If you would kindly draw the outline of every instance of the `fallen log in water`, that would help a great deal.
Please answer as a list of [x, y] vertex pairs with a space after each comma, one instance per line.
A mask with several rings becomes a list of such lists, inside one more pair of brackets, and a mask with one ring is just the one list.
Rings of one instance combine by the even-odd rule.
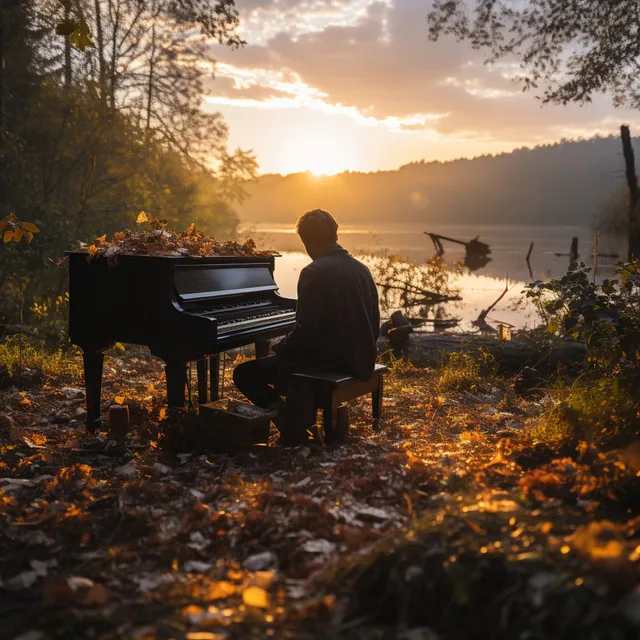
[[[494, 357], [500, 369], [506, 372], [517, 372], [525, 366], [534, 367], [539, 370], [549, 372], [579, 364], [585, 361], [587, 354], [587, 346], [583, 343], [572, 341], [558, 341], [552, 344], [543, 344], [527, 336], [516, 337], [508, 342], [493, 336], [472, 334], [434, 334], [423, 333], [412, 335], [402, 353], [396, 351], [396, 355], [403, 355], [417, 366], [436, 366], [442, 363], [444, 354], [455, 352], [479, 353], [483, 351]], [[386, 339], [380, 338], [378, 345], [381, 354], [392, 349]]]

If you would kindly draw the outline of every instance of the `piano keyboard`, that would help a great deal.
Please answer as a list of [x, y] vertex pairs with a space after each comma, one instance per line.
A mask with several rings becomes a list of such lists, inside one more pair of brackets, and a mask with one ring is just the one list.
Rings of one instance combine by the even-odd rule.
[[218, 319], [218, 335], [226, 335], [235, 332], [281, 322], [290, 322], [295, 321], [295, 310], [287, 309], [268, 300], [253, 301], [231, 305], [189, 307], [189, 312], [200, 316]]
[[250, 328], [258, 327], [276, 322], [294, 321], [296, 315], [295, 311], [287, 311], [280, 308], [266, 313], [244, 316], [235, 319], [221, 320], [218, 323], [218, 334], [221, 335]]

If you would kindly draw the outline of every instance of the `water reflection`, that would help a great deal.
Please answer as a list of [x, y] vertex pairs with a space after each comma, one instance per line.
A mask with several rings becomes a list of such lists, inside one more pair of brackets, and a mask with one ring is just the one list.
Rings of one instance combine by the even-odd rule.
[[[479, 233], [491, 250], [491, 255], [469, 256], [464, 243], [447, 245], [446, 254], [442, 256], [442, 274], [449, 292], [456, 290], [463, 300], [429, 305], [429, 310], [420, 310], [420, 305], [414, 305], [410, 315], [430, 318], [432, 326], [439, 319], [443, 325], [453, 318], [460, 318], [460, 327], [466, 330], [474, 330], [473, 321], [504, 291], [506, 279], [510, 282], [509, 290], [484, 319], [494, 326], [501, 323], [521, 328], [535, 326], [539, 321], [533, 307], [521, 303], [521, 293], [526, 282], [561, 277], [568, 269], [567, 254], [574, 236], [579, 239], [581, 259], [589, 265], [593, 244], [593, 235], [591, 229], [570, 227], [517, 227], [478, 225], [473, 228], [465, 225], [438, 226], [438, 233], [453, 238], [472, 238]], [[376, 260], [388, 260], [390, 255], [399, 254], [408, 260], [423, 264], [433, 257], [434, 250], [425, 234], [423, 224], [387, 224], [368, 228], [353, 226], [340, 226], [340, 242], [352, 253], [369, 256], [363, 259], [373, 268]], [[260, 245], [276, 248], [284, 254], [276, 261], [276, 279], [284, 296], [295, 297], [299, 271], [311, 261], [302, 251], [302, 246], [291, 225], [254, 225], [249, 232]], [[621, 239], [599, 235], [598, 280], [612, 276], [616, 260], [603, 255], [621, 253]], [[385, 304], [383, 312], [387, 318], [394, 311], [393, 304]]]
[[[469, 272], [466, 268], [454, 272], [448, 271], [448, 286], [460, 292], [461, 300], [434, 307], [429, 315], [434, 321], [440, 321], [440, 326], [444, 328], [452, 318], [460, 319], [461, 330], [474, 330], [473, 324], [482, 310], [487, 308], [500, 294], [505, 289], [505, 280]], [[536, 313], [530, 305], [518, 305], [525, 281], [510, 281], [510, 289], [497, 307], [489, 314], [487, 320], [495, 325], [498, 323], [509, 324], [519, 328], [526, 326], [532, 327], [539, 323]], [[297, 252], [284, 252], [276, 261], [275, 275], [281, 294], [287, 297], [296, 297], [297, 283], [301, 269], [310, 263], [310, 258], [298, 250]], [[374, 263], [381, 258], [358, 256], [373, 269]], [[390, 306], [382, 306], [383, 317], [389, 317], [393, 310]]]
[[[568, 254], [573, 236], [579, 238], [581, 260], [590, 266], [592, 262], [593, 242], [593, 231], [587, 227], [478, 225], [438, 225], [437, 230], [439, 234], [455, 238], [472, 238], [478, 235], [490, 246], [492, 260], [482, 267], [484, 275], [505, 279], [526, 281], [559, 277], [566, 273], [569, 259], [555, 254]], [[424, 232], [430, 225], [426, 223], [399, 223], [377, 224], [369, 226], [340, 225], [340, 242], [351, 252], [380, 256], [400, 254], [411, 260], [423, 262], [434, 254], [433, 246]], [[294, 230], [294, 221], [290, 224], [244, 224], [247, 230], [259, 244], [271, 246], [281, 251], [298, 252], [304, 250]], [[611, 277], [616, 261], [614, 254], [625, 255], [624, 239], [614, 236], [607, 236], [601, 233], [599, 239], [598, 278]], [[464, 245], [451, 244], [446, 247], [446, 258], [449, 263], [464, 260], [466, 253]], [[532, 271], [530, 275], [526, 258], [532, 243], [533, 247], [529, 256]]]

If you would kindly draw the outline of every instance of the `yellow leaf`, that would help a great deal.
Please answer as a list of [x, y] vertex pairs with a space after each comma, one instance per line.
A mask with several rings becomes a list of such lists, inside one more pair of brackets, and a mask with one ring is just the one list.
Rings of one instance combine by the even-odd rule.
[[106, 234], [105, 234], [101, 236], [97, 238], [96, 238], [94, 242], [97, 243], [101, 243], [105, 241], [106, 241]]
[[126, 351], [125, 350], [125, 348], [123, 344], [119, 342], [117, 342], [114, 344], [114, 348], [122, 352]]
[[29, 231], [27, 231], [26, 234], [27, 238], [27, 242], [30, 243], [33, 239], [34, 235], [33, 232]]
[[141, 224], [149, 221], [147, 216], [145, 212], [141, 211], [138, 216], [136, 220], [136, 224]]
[[28, 232], [34, 233], [38, 233], [40, 231], [38, 227], [32, 223], [28, 222], [22, 222], [21, 225], [24, 230]]
[[23, 239], [24, 234], [21, 228], [19, 226], [15, 228], [14, 233], [14, 239], [13, 237], [14, 242], [19, 242]]
[[251, 607], [264, 608], [269, 608], [269, 594], [263, 589], [259, 587], [253, 586], [247, 588], [243, 593], [243, 600], [244, 604]]
[[3, 239], [4, 243], [6, 243], [10, 242], [13, 238], [14, 234], [13, 230], [8, 230], [4, 231]]
[[206, 595], [208, 600], [212, 600], [225, 599], [235, 594], [236, 592], [236, 586], [232, 583], [228, 581], [219, 581], [210, 584], [208, 591]]
[[123, 396], [116, 396], [115, 399], [114, 399], [117, 404], [121, 405], [124, 403], [125, 399]]
[[541, 533], [545, 534], [545, 535], [549, 533], [553, 527], [552, 523], [550, 522], [544, 522], [540, 529]]
[[158, 418], [159, 420], [163, 420], [166, 416], [166, 408], [162, 407], [160, 410]]

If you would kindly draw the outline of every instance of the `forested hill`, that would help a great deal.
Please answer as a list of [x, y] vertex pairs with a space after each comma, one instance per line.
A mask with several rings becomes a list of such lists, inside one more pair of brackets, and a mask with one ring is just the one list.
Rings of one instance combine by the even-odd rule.
[[620, 193], [624, 186], [624, 165], [619, 138], [609, 137], [516, 150], [511, 153], [445, 162], [419, 162], [406, 165], [397, 170], [373, 173], [347, 173], [321, 177], [306, 173], [287, 175], [264, 175], [250, 189], [251, 197], [239, 211], [243, 222], [291, 222], [304, 210], [319, 207], [331, 210], [343, 223], [360, 224], [395, 221], [400, 222], [424, 221], [460, 223], [589, 225], [611, 196]]

